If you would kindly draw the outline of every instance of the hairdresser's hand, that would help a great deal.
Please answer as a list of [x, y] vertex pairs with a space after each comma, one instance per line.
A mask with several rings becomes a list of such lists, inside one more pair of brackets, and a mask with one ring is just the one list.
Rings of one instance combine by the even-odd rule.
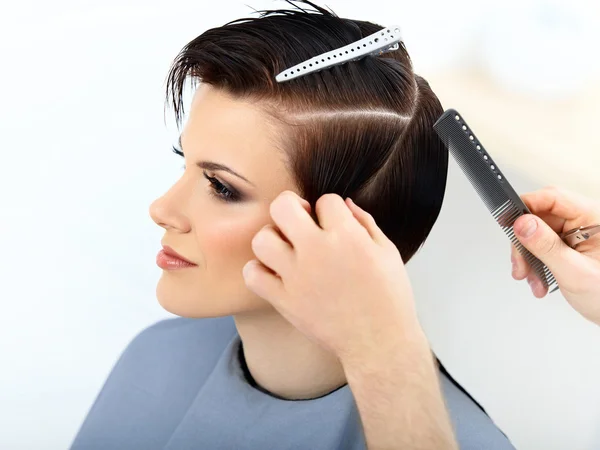
[[252, 260], [243, 268], [246, 285], [258, 295], [267, 300], [299, 331], [337, 356], [355, 399], [365, 434], [367, 448], [371, 450], [387, 448], [453, 450], [458, 448], [442, 395], [436, 367], [426, 338], [418, 322], [410, 283], [398, 250], [384, 234], [370, 215], [350, 201], [333, 194], [323, 195], [316, 204], [317, 225], [310, 214], [310, 204], [293, 193], [286, 190], [271, 203], [270, 211], [275, 227], [267, 226], [258, 232], [251, 243], [257, 260]]
[[[514, 227], [515, 234], [526, 248], [548, 266], [555, 277], [565, 298], [578, 312], [588, 319], [600, 325], [600, 233], [577, 245], [576, 250], [572, 249], [563, 242], [557, 234], [581, 226], [587, 226], [600, 223], [600, 204], [576, 194], [554, 188], [546, 188], [522, 196], [523, 200], [534, 215], [525, 215], [516, 221]], [[527, 279], [535, 296], [541, 298], [548, 292], [513, 245], [512, 249], [513, 277], [518, 280]]]
[[293, 192], [285, 191], [271, 203], [270, 212], [276, 227], [267, 225], [257, 233], [252, 242], [252, 247], [257, 259], [249, 262], [243, 269], [246, 285], [258, 295], [270, 302], [286, 319], [307, 336], [338, 356], [342, 364], [360, 359], [370, 353], [380, 352], [399, 347], [399, 339], [409, 339], [418, 343], [420, 348], [428, 350], [426, 340], [417, 320], [411, 286], [399, 251], [380, 229], [370, 215], [350, 201], [333, 194], [325, 194], [315, 203], [319, 225], [311, 218], [309, 204]]

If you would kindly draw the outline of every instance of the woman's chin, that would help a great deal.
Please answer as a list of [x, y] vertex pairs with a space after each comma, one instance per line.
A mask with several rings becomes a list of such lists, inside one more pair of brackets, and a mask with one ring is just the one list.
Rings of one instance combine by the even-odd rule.
[[156, 296], [161, 307], [170, 313], [181, 317], [194, 318], [211, 318], [228, 316], [255, 311], [266, 308], [270, 306], [265, 300], [255, 297], [251, 298], [245, 298], [241, 295], [237, 295], [235, 299], [229, 297], [225, 298], [221, 295], [203, 293], [198, 289], [178, 289], [170, 286], [162, 280], [157, 284], [156, 291]]

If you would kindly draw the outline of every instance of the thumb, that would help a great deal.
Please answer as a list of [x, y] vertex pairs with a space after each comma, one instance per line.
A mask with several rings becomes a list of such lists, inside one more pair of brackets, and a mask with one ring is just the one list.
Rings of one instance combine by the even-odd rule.
[[526, 214], [517, 219], [513, 227], [515, 234], [524, 247], [545, 264], [554, 275], [559, 283], [564, 282], [571, 283], [576, 281], [578, 272], [579, 272], [582, 264], [585, 264], [584, 257], [576, 251], [567, 246], [553, 229], [537, 216], [530, 214]]

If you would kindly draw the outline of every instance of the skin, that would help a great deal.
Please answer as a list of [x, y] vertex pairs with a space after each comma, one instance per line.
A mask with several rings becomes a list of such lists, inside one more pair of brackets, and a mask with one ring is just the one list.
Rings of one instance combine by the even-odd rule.
[[[350, 201], [333, 194], [324, 195], [315, 204], [320, 226], [310, 217], [310, 205], [301, 197], [276, 143], [281, 133], [255, 105], [242, 101], [204, 85], [197, 90], [181, 140], [187, 168], [181, 178], [165, 195], [153, 203], [150, 210], [153, 220], [165, 229], [164, 242], [198, 267], [163, 272], [157, 287], [158, 302], [168, 311], [186, 317], [210, 317], [232, 315], [244, 345], [246, 361], [254, 378], [262, 387], [284, 398], [312, 398], [328, 393], [347, 382], [355, 396], [369, 449], [455, 449], [456, 445], [437, 378], [437, 369], [416, 315], [411, 287], [398, 250], [378, 227], [371, 216]], [[211, 186], [196, 163], [207, 160], [223, 163], [250, 180], [250, 184], [224, 171], [206, 171], [208, 175], [237, 190], [244, 197], [241, 202], [227, 203], [211, 194]]]

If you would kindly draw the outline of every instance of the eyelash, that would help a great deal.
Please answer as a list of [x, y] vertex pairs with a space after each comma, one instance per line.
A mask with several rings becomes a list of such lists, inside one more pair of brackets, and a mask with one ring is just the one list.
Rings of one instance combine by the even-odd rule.
[[[211, 186], [211, 190], [210, 194], [219, 200], [227, 202], [234, 202], [240, 200], [240, 195], [235, 191], [229, 188], [219, 181], [217, 178], [209, 176], [205, 170], [203, 173], [204, 177], [210, 182]], [[184, 157], [184, 155], [182, 151], [174, 147], [173, 148], [173, 152], [179, 156]], [[181, 167], [184, 169], [186, 168], [185, 164]]]

